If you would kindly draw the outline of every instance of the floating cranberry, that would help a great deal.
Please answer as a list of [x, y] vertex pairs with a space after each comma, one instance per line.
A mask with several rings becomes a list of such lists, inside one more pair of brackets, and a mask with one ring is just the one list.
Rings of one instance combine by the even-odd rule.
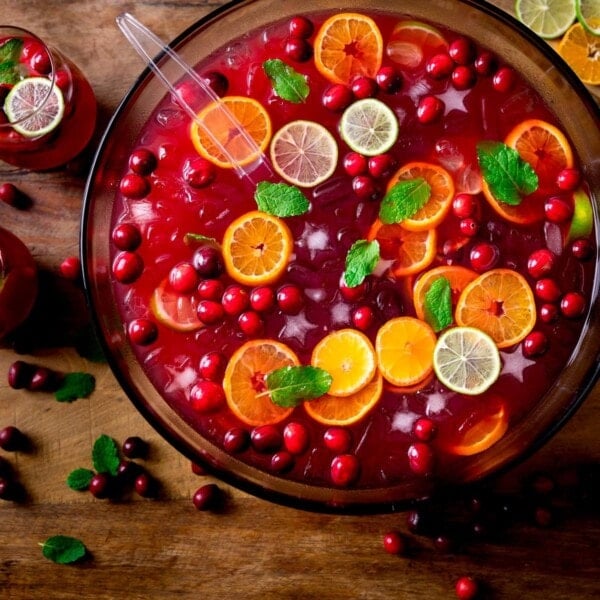
[[454, 197], [452, 204], [452, 210], [455, 216], [460, 219], [464, 219], [473, 217], [477, 214], [478, 204], [477, 198], [475, 195], [466, 193], [459, 193]]
[[284, 51], [287, 57], [297, 62], [307, 62], [312, 56], [313, 52], [311, 44], [305, 39], [297, 37], [289, 37], [285, 42], [284, 47]]
[[249, 294], [245, 288], [237, 284], [232, 284], [226, 288], [221, 300], [225, 313], [232, 315], [240, 315], [249, 305]]
[[283, 450], [274, 453], [271, 458], [270, 467], [271, 471], [278, 473], [283, 473], [287, 472], [293, 468], [295, 460], [292, 454], [287, 451]]
[[226, 451], [233, 454], [236, 453], [241, 452], [247, 449], [250, 443], [250, 435], [247, 430], [240, 427], [235, 427], [228, 430], [225, 434], [223, 440], [223, 446]]
[[451, 79], [453, 86], [458, 90], [466, 90], [473, 87], [477, 81], [477, 77], [476, 73], [472, 67], [458, 64], [452, 72]]
[[588, 260], [593, 256], [594, 250], [590, 240], [582, 238], [574, 241], [571, 246], [571, 252], [574, 257], [582, 261]]
[[219, 302], [211, 300], [202, 300], [198, 303], [197, 310], [198, 318], [206, 325], [212, 325], [221, 321], [224, 317], [224, 310], [222, 304]]
[[397, 164], [395, 158], [390, 154], [384, 153], [373, 156], [368, 159], [368, 171], [370, 175], [376, 179], [388, 178], [393, 172]]
[[184, 164], [182, 172], [183, 178], [190, 186], [197, 189], [206, 187], [212, 183], [216, 176], [216, 169], [214, 165], [203, 157], [195, 157], [187, 160]]
[[31, 203], [31, 199], [27, 196], [12, 183], [4, 183], [0, 185], [0, 200], [4, 202], [8, 205], [21, 210], [29, 207]]
[[168, 278], [171, 288], [177, 292], [184, 294], [190, 293], [197, 289], [198, 281], [198, 273], [192, 264], [188, 262], [181, 262], [171, 268]]
[[221, 254], [218, 249], [210, 245], [203, 245], [196, 249], [193, 255], [192, 263], [194, 267], [198, 272], [200, 276], [207, 278], [216, 278], [224, 271], [224, 267]]
[[134, 482], [134, 488], [137, 494], [145, 498], [153, 498], [157, 496], [158, 492], [158, 483], [152, 476], [147, 473], [142, 473], [137, 476]]
[[225, 394], [222, 385], [212, 381], [206, 380], [196, 382], [190, 392], [190, 403], [193, 409], [201, 413], [206, 413], [215, 411], [221, 408], [225, 402]]
[[309, 438], [307, 429], [303, 424], [293, 421], [285, 425], [283, 432], [283, 442], [287, 451], [295, 455], [299, 455], [305, 452], [308, 447]]
[[343, 274], [340, 278], [339, 285], [339, 289], [343, 297], [347, 300], [351, 302], [357, 301], [364, 297], [367, 291], [368, 287], [367, 279], [362, 281], [359, 285], [353, 287], [349, 287], [346, 283]]
[[564, 168], [558, 173], [556, 182], [559, 189], [566, 191], [571, 191], [575, 190], [578, 186], [581, 178], [581, 174], [579, 170], [575, 168]]
[[575, 319], [584, 315], [586, 308], [586, 301], [583, 295], [578, 292], [567, 292], [562, 298], [560, 302], [560, 311], [565, 317]]
[[498, 247], [496, 245], [486, 242], [482, 242], [477, 244], [472, 248], [469, 256], [471, 265], [474, 270], [480, 273], [482, 273], [493, 268], [498, 262], [500, 255]]
[[92, 476], [88, 489], [95, 498], [102, 499], [108, 498], [112, 495], [113, 489], [113, 482], [111, 476], [106, 473], [97, 473]]
[[492, 53], [487, 51], [482, 51], [475, 59], [473, 65], [476, 72], [480, 75], [485, 76], [489, 76], [495, 71], [496, 67], [496, 58]]
[[360, 306], [353, 311], [352, 316], [352, 322], [354, 326], [358, 329], [362, 331], [366, 331], [373, 324], [375, 316], [373, 309], [369, 306]]
[[149, 345], [155, 342], [158, 336], [158, 330], [156, 324], [149, 319], [143, 317], [134, 319], [128, 324], [127, 332], [132, 343], [143, 346]]
[[335, 457], [332, 461], [330, 467], [330, 474], [332, 482], [337, 486], [344, 487], [348, 486], [355, 482], [358, 478], [360, 473], [360, 464], [357, 457], [352, 454], [342, 454]]
[[527, 357], [534, 357], [543, 355], [548, 350], [548, 340], [546, 335], [540, 331], [533, 331], [524, 338], [523, 343], [523, 354]]
[[366, 174], [368, 170], [368, 161], [366, 157], [359, 153], [355, 152], [348, 152], [343, 159], [343, 167], [347, 174], [353, 177]]
[[354, 99], [354, 95], [349, 87], [343, 84], [333, 84], [324, 91], [321, 100], [322, 104], [325, 108], [334, 112], [340, 112], [347, 108]]
[[240, 314], [238, 318], [238, 325], [241, 331], [248, 336], [258, 336], [264, 331], [264, 322], [260, 315], [256, 311], [248, 310]]
[[549, 278], [543, 278], [536, 281], [535, 288], [535, 295], [541, 300], [548, 303], [553, 303], [558, 301], [562, 292], [556, 280]]
[[472, 577], [468, 576], [463, 576], [458, 579], [456, 583], [455, 588], [456, 597], [460, 600], [472, 600], [476, 597], [479, 592], [479, 585]]
[[28, 387], [34, 372], [35, 372], [35, 366], [27, 362], [21, 360], [17, 360], [10, 365], [8, 371], [8, 383], [11, 388], [16, 389], [23, 389]]
[[376, 96], [378, 89], [377, 81], [369, 77], [361, 75], [354, 78], [351, 83], [350, 88], [356, 99], [363, 99]]
[[432, 79], [443, 79], [449, 76], [453, 71], [455, 67], [455, 64], [452, 58], [446, 53], [439, 53], [429, 59], [426, 64], [426, 72]]
[[457, 65], [467, 65], [475, 60], [475, 47], [470, 39], [463, 37], [459, 37], [451, 42], [448, 48], [448, 53]]
[[128, 251], [121, 251], [115, 258], [113, 262], [112, 271], [115, 278], [119, 283], [129, 284], [136, 280], [142, 273], [144, 266], [142, 259], [137, 253]]
[[352, 188], [357, 197], [364, 200], [378, 200], [381, 196], [381, 190], [373, 178], [367, 175], [358, 175], [352, 179]]
[[133, 199], [141, 199], [148, 195], [151, 189], [150, 182], [145, 177], [135, 173], [128, 173], [122, 177], [119, 186], [120, 191], [125, 197]]
[[303, 16], [295, 16], [290, 19], [288, 28], [290, 36], [306, 39], [310, 38], [314, 31], [314, 26], [312, 22], [307, 18]]
[[529, 257], [527, 263], [527, 268], [529, 273], [533, 278], [538, 279], [548, 274], [553, 270], [555, 262], [555, 255], [549, 249], [543, 248], [532, 253]]
[[326, 447], [332, 451], [341, 454], [345, 454], [350, 450], [352, 439], [350, 432], [345, 428], [337, 426], [332, 426], [325, 431], [323, 435], [323, 439]]
[[467, 237], [472, 237], [476, 236], [479, 230], [480, 226], [478, 221], [470, 217], [460, 220], [459, 227], [461, 234]]
[[204, 81], [212, 90], [217, 96], [222, 97], [226, 95], [229, 87], [229, 82], [226, 76], [222, 73], [218, 71], [210, 71], [202, 74], [202, 78]]
[[40, 74], [45, 75], [49, 74], [52, 68], [52, 62], [49, 54], [45, 48], [40, 47], [31, 57], [29, 61], [29, 64], [32, 70], [36, 71]]
[[136, 174], [144, 176], [151, 174], [157, 168], [157, 158], [153, 152], [145, 148], [138, 148], [131, 153], [128, 164], [130, 169]]
[[385, 551], [390, 554], [397, 555], [401, 555], [405, 553], [406, 549], [406, 542], [404, 538], [400, 533], [396, 531], [392, 531], [385, 534], [383, 538], [383, 546]]
[[559, 224], [571, 219], [573, 212], [573, 204], [560, 197], [556, 196], [554, 197], [550, 197], [545, 203], [544, 208], [546, 219], [551, 222]]
[[272, 288], [267, 286], [261, 286], [256, 288], [255, 288], [250, 292], [249, 299], [250, 305], [252, 309], [258, 312], [266, 312], [272, 309], [275, 304], [275, 294]]
[[264, 453], [275, 452], [281, 448], [283, 441], [282, 433], [273, 425], [261, 425], [253, 429], [250, 437], [252, 445], [258, 452]]
[[209, 381], [219, 382], [222, 381], [227, 363], [226, 357], [221, 353], [217, 351], [211, 351], [204, 354], [199, 361], [199, 372], [202, 378]]
[[430, 418], [426, 417], [419, 417], [414, 424], [413, 429], [414, 435], [420, 440], [424, 442], [428, 442], [434, 438], [437, 432], [437, 429], [435, 424]]
[[539, 313], [540, 320], [545, 323], [551, 323], [557, 320], [559, 314], [559, 310], [556, 304], [550, 303], [545, 303], [540, 306]]
[[513, 88], [516, 81], [516, 72], [512, 68], [506, 67], [501, 67], [494, 75], [492, 79], [492, 84], [495, 90], [502, 93], [507, 93]]
[[436, 121], [444, 114], [445, 105], [443, 101], [437, 97], [432, 95], [427, 95], [420, 99], [417, 108], [417, 117], [420, 123], [425, 124], [431, 123]]
[[197, 289], [198, 295], [201, 299], [207, 300], [211, 300], [216, 301], [221, 299], [224, 292], [224, 285], [220, 280], [216, 279], [205, 279], [200, 282]]
[[0, 448], [6, 451], [11, 452], [17, 451], [25, 449], [27, 442], [25, 435], [15, 426], [6, 426], [0, 430]]
[[278, 306], [285, 314], [292, 315], [298, 314], [304, 305], [304, 300], [302, 291], [298, 286], [291, 284], [287, 284], [278, 289], [276, 297]]
[[391, 94], [398, 92], [402, 87], [403, 82], [401, 74], [392, 66], [382, 66], [376, 74], [375, 80], [380, 89], [385, 92]]
[[192, 498], [192, 502], [197, 510], [202, 511], [212, 510], [219, 507], [222, 501], [222, 492], [218, 485], [214, 483], [210, 483], [202, 486], [195, 491]]
[[417, 442], [408, 447], [408, 452], [407, 452], [409, 467], [416, 475], [427, 475], [432, 473], [434, 464], [434, 455], [432, 449], [428, 444], [421, 442]]
[[141, 243], [142, 239], [140, 231], [135, 225], [128, 223], [122, 223], [113, 229], [111, 237], [114, 244], [119, 250], [129, 251], [133, 251], [138, 248]]

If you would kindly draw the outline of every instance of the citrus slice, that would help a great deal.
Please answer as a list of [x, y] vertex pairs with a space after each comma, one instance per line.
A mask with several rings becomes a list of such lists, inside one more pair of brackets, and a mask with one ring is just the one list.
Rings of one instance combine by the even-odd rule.
[[536, 34], [545, 39], [554, 39], [559, 37], [566, 32], [568, 28], [572, 25], [576, 17], [575, 4], [575, 0], [516, 0], [515, 7], [515, 11], [518, 19], [532, 30]]
[[328, 392], [329, 396], [344, 397], [354, 394], [365, 387], [374, 377], [376, 369], [376, 359], [374, 349], [368, 337], [363, 333], [353, 329], [342, 329], [331, 333], [321, 339], [313, 349], [311, 364], [328, 372], [332, 378], [332, 383]]
[[356, 393], [343, 397], [338, 397], [327, 394], [317, 399], [304, 403], [305, 410], [315, 420], [326, 425], [348, 426], [362, 419], [377, 403], [381, 396], [383, 388], [383, 378], [377, 371], [372, 380], [364, 387]]
[[392, 61], [408, 69], [417, 69], [428, 57], [447, 50], [448, 44], [442, 34], [435, 28], [427, 24], [417, 21], [400, 21], [393, 29], [386, 47], [386, 54]]
[[579, 189], [573, 193], [574, 205], [573, 203], [574, 210], [573, 214], [566, 238], [566, 244], [576, 239], [589, 237], [593, 231], [594, 217], [593, 207], [590, 199], [587, 193], [583, 189]]
[[497, 380], [501, 370], [501, 361], [497, 345], [491, 337], [482, 331], [473, 327], [460, 326], [449, 329], [442, 333], [437, 341], [433, 354], [433, 367], [437, 377], [443, 385], [455, 392], [470, 395], [477, 395], [483, 393]]
[[403, 227], [412, 231], [423, 231], [435, 227], [443, 221], [450, 209], [454, 195], [454, 184], [451, 175], [443, 168], [434, 164], [416, 161], [402, 166], [391, 178], [388, 186], [388, 190], [399, 181], [421, 178], [427, 182], [431, 189], [430, 196], [425, 205], [409, 218], [405, 219], [401, 223]]
[[534, 327], [536, 320], [536, 307], [533, 292], [524, 277], [513, 270], [498, 268], [484, 273], [467, 285], [461, 294], [456, 307], [455, 318], [457, 325], [476, 328], [488, 334], [499, 348], [505, 348], [521, 342]]
[[242, 96], [225, 96], [218, 101], [212, 102], [199, 112], [196, 120], [192, 122], [190, 134], [193, 145], [199, 154], [219, 167], [228, 168], [246, 165], [258, 159], [267, 147], [271, 137], [271, 121], [266, 109], [255, 99]]
[[398, 121], [393, 111], [381, 101], [374, 98], [364, 98], [353, 103], [344, 111], [340, 123], [340, 133], [342, 138], [352, 150], [366, 156], [373, 156], [387, 152], [397, 140], [399, 129]]
[[4, 111], [14, 130], [28, 138], [38, 137], [48, 134], [58, 126], [63, 118], [65, 107], [63, 95], [60, 89], [49, 79], [42, 77], [32, 77], [21, 80], [12, 87], [5, 100]]
[[478, 277], [478, 274], [474, 271], [465, 267], [457, 265], [442, 265], [433, 268], [421, 274], [416, 281], [413, 290], [413, 302], [417, 317], [422, 320], [426, 320], [425, 309], [425, 301], [426, 295], [433, 282], [440, 278], [447, 279], [450, 285], [452, 298], [452, 305], [456, 306], [459, 297], [466, 285]]
[[179, 331], [193, 331], [202, 328], [203, 324], [197, 316], [197, 307], [198, 301], [195, 296], [187, 294], [182, 294], [172, 289], [166, 277], [153, 292], [150, 302], [150, 308], [157, 320], [174, 330]]
[[410, 231], [398, 224], [383, 224], [378, 218], [371, 227], [367, 237], [369, 241], [378, 240], [380, 247], [380, 256], [385, 261], [392, 261], [388, 272], [396, 278], [419, 273], [429, 266], [436, 256], [437, 242], [437, 234], [435, 229], [423, 231]]
[[293, 238], [288, 226], [278, 217], [259, 211], [252, 211], [242, 215], [231, 223], [225, 231], [222, 245], [224, 262], [229, 275], [238, 282], [249, 285], [268, 284], [276, 280], [286, 270], [293, 246]]
[[313, 187], [329, 178], [335, 170], [338, 156], [337, 144], [331, 133], [323, 126], [315, 122], [303, 120], [298, 120], [286, 124], [276, 132], [272, 139], [270, 151], [271, 159], [275, 171], [283, 178], [290, 183], [302, 187]]
[[349, 84], [355, 76], [362, 75], [374, 78], [381, 65], [383, 50], [383, 40], [379, 29], [374, 21], [370, 18], [361, 14], [353, 13], [341, 13], [332, 16], [325, 21], [317, 33], [314, 43], [314, 59], [317, 70], [327, 79], [335, 83]]
[[596, 0], [575, 0], [575, 6], [577, 18], [585, 30], [595, 35], [600, 35], [600, 3]]
[[277, 423], [283, 420], [292, 412], [293, 408], [280, 407], [272, 402], [265, 386], [265, 376], [272, 371], [282, 367], [299, 365], [298, 358], [290, 348], [278, 341], [258, 339], [249, 341], [236, 350], [229, 361], [226, 368], [223, 381], [223, 386], [227, 403], [232, 412], [245, 423], [252, 426]]
[[413, 385], [426, 379], [433, 369], [433, 352], [436, 342], [436, 336], [432, 328], [425, 322], [410, 316], [402, 316], [387, 321], [379, 330], [376, 337], [375, 347], [379, 369], [385, 379], [394, 386], [404, 387]]
[[[573, 25], [565, 34], [559, 44], [558, 49], [558, 53], [568, 64], [582, 81], [587, 84], [596, 85], [600, 84], [600, 38], [584, 28], [582, 24], [578, 22]], [[594, 19], [587, 22], [587, 28], [600, 29], [600, 19]]]

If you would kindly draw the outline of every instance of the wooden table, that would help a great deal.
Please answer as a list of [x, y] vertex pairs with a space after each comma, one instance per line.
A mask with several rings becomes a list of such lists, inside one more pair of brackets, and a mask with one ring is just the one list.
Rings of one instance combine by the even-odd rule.
[[[106, 365], [86, 361], [67, 344], [86, 319], [81, 289], [58, 276], [58, 266], [65, 257], [78, 254], [79, 219], [86, 172], [85, 162], [81, 168], [33, 174], [0, 164], [0, 180], [14, 182], [35, 200], [29, 211], [18, 211], [0, 203], [0, 223], [10, 228], [27, 243], [40, 267], [45, 290], [45, 347], [22, 358], [66, 372], [81, 370], [95, 374], [98, 386], [92, 397], [69, 404], [58, 403], [49, 395], [10, 389], [3, 374], [0, 381], [0, 426], [14, 424], [29, 436], [33, 447], [28, 453], [0, 453], [11, 462], [28, 495], [25, 503], [0, 502], [0, 587], [4, 598], [24, 599], [47, 598], [307, 598], [452, 598], [456, 578], [469, 573], [484, 582], [491, 598], [532, 599], [596, 598], [600, 596], [599, 514], [568, 510], [554, 527], [543, 528], [519, 521], [501, 542], [485, 541], [469, 544], [458, 553], [436, 553], [429, 539], [408, 533], [405, 515], [345, 516], [313, 514], [269, 503], [223, 485], [227, 493], [226, 509], [218, 513], [197, 512], [190, 501], [194, 490], [212, 478], [193, 474], [188, 460], [174, 450], [138, 415]], [[170, 39], [222, 2], [213, 0], [119, 2], [115, 0], [3, 0], [2, 20], [29, 28], [59, 47], [83, 69], [95, 89], [100, 106], [100, 132], [118, 103], [142, 67], [114, 25], [114, 17], [129, 8], [164, 39]], [[153, 501], [136, 496], [117, 502], [94, 499], [90, 494], [71, 491], [65, 484], [66, 475], [76, 467], [89, 466], [92, 442], [103, 432], [120, 442], [134, 434], [150, 442], [151, 451], [145, 466], [162, 482], [160, 498]], [[514, 487], [526, 474], [600, 461], [600, 386], [596, 386], [588, 400], [561, 432], [536, 455], [504, 478], [507, 486]], [[90, 552], [89, 560], [75, 566], [58, 566], [43, 558], [38, 543], [58, 533], [82, 538]], [[413, 547], [408, 557], [391, 556], [382, 550], [382, 535], [395, 528], [409, 535]], [[19, 356], [10, 349], [0, 350], [0, 374]], [[513, 0], [497, 0], [496, 4], [511, 10]]]

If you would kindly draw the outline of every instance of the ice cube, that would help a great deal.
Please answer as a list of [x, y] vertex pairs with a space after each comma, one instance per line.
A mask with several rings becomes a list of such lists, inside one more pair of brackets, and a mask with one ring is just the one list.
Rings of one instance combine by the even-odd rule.
[[440, 139], [435, 144], [435, 151], [438, 157], [439, 162], [449, 171], [456, 171], [464, 165], [464, 156], [460, 151], [457, 145], [449, 139]]
[[392, 431], [399, 431], [406, 434], [410, 434], [413, 428], [414, 423], [419, 417], [419, 415], [411, 411], [399, 411], [394, 414], [392, 421], [391, 428]]

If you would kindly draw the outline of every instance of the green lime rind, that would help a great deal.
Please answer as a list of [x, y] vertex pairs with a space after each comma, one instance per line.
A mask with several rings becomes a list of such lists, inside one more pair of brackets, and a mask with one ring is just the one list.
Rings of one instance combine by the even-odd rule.
[[560, 37], [566, 32], [576, 19], [575, 0], [516, 0], [514, 10], [518, 19], [535, 33], [545, 39], [555, 39]]
[[579, 189], [574, 194], [574, 211], [567, 237], [567, 243], [580, 238], [586, 238], [590, 236], [592, 232], [594, 223], [594, 213], [592, 204], [590, 199], [585, 191]]
[[576, 0], [575, 3], [576, 17], [586, 31], [591, 34], [600, 36], [600, 0]]

